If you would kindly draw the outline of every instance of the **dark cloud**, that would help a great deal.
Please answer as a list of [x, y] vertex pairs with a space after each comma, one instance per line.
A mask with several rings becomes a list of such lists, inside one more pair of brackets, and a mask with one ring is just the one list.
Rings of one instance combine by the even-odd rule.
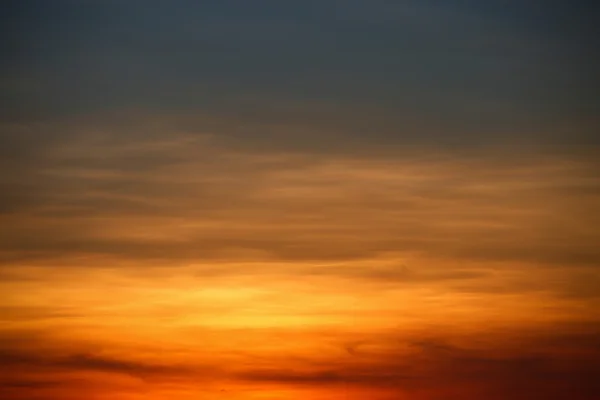
[[[362, 363], [341, 363], [318, 372], [295, 372], [287, 370], [271, 370], [246, 373], [241, 377], [256, 382], [301, 385], [361, 385], [394, 390], [420, 398], [442, 398], [454, 393], [480, 398], [500, 399], [509, 396], [522, 399], [535, 397], [553, 399], [569, 399], [574, 397], [591, 400], [600, 394], [600, 387], [594, 378], [594, 371], [599, 367], [597, 354], [591, 358], [564, 358], [558, 353], [535, 353], [539, 346], [517, 353], [508, 352], [492, 347], [485, 350], [453, 345], [443, 340], [425, 340], [410, 341], [407, 347], [413, 351], [387, 349], [384, 353], [377, 355], [354, 351], [349, 356], [362, 358]], [[571, 346], [578, 346], [586, 351], [595, 351], [584, 343], [578, 344], [575, 337], [560, 337], [559, 342]]]
[[[7, 377], [13, 377], [18, 383], [31, 374], [41, 374], [45, 377], [59, 376], [63, 377], [65, 373], [81, 371], [95, 371], [126, 375], [142, 379], [167, 379], [181, 375], [193, 373], [187, 366], [163, 364], [150, 361], [142, 361], [101, 354], [96, 351], [88, 351], [89, 347], [81, 341], [66, 342], [60, 339], [55, 330], [49, 328], [19, 329], [13, 330], [6, 328], [0, 331], [2, 342], [0, 348], [0, 368]], [[37, 313], [47, 316], [60, 307], [50, 307], [44, 312]], [[29, 315], [29, 321], [39, 320], [39, 316]], [[26, 309], [22, 316], [27, 317]]]
[[353, 385], [376, 386], [400, 386], [406, 381], [419, 379], [409, 375], [405, 376], [397, 371], [388, 371], [388, 372], [373, 370], [344, 371], [336, 370], [327, 370], [315, 373], [311, 372], [306, 373], [283, 370], [276, 370], [274, 371], [254, 371], [238, 375], [239, 378], [254, 382], [266, 382], [290, 385], [326, 386], [335, 385]]
[[342, 356], [321, 358], [317, 355], [289, 360], [282, 354], [254, 359], [251, 350], [247, 361], [228, 370], [202, 364], [202, 358], [195, 358], [184, 365], [152, 362], [77, 349], [81, 344], [55, 342], [42, 332], [3, 332], [0, 353], [1, 369], [5, 374], [0, 380], [0, 387], [8, 392], [16, 392], [15, 398], [24, 398], [25, 393], [51, 399], [52, 390], [80, 385], [73, 372], [101, 372], [139, 379], [140, 385], [151, 385], [163, 382], [191, 382], [197, 384], [213, 377], [232, 379], [250, 386], [326, 388], [340, 387], [366, 389], [412, 396], [421, 399], [442, 398], [458, 394], [471, 398], [501, 399], [510, 396], [520, 399], [537, 397], [560, 400], [574, 398], [590, 400], [600, 395], [600, 387], [595, 376], [599, 366], [600, 347], [597, 324], [579, 325], [569, 324], [551, 330], [530, 330], [514, 327], [507, 331], [487, 330], [485, 334], [465, 336], [431, 330], [427, 333], [402, 331], [374, 334], [359, 334], [354, 341], [345, 344], [343, 339], [332, 336], [339, 345]]
[[[148, 363], [109, 357], [92, 354], [79, 354], [63, 356], [49, 354], [41, 352], [35, 353], [29, 350], [1, 349], [0, 354], [1, 371], [0, 386], [4, 398], [11, 399], [30, 399], [51, 400], [76, 398], [83, 393], [89, 393], [92, 387], [96, 387], [98, 392], [118, 386], [106, 381], [106, 376], [96, 383], [93, 377], [94, 373], [119, 375], [123, 377], [133, 378], [143, 384], [151, 385], [160, 382], [190, 379], [190, 375], [196, 374], [185, 367]], [[208, 369], [199, 369], [197, 380], [202, 380], [207, 375]], [[127, 391], [132, 391], [130, 386]]]
[[124, 360], [91, 354], [76, 354], [57, 361], [56, 365], [77, 370], [96, 370], [124, 374], [146, 378], [154, 376], [161, 377], [180, 374], [187, 372], [186, 368], [175, 366], [164, 365]]
[[179, 376], [192, 375], [194, 371], [182, 366], [165, 365], [117, 358], [88, 353], [68, 355], [57, 355], [37, 353], [23, 349], [5, 349], [0, 352], [0, 358], [2, 362], [4, 371], [19, 370], [33, 372], [42, 372], [50, 374], [78, 371], [95, 371], [126, 375], [142, 379], [167, 379]]

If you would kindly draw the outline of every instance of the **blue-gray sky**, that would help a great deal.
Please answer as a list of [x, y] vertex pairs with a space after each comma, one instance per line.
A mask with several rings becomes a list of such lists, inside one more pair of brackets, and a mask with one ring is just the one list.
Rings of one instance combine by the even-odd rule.
[[60, 115], [99, 113], [128, 108], [218, 115], [247, 126], [246, 136], [260, 136], [261, 124], [292, 121], [340, 129], [353, 140], [399, 144], [415, 139], [464, 145], [522, 141], [526, 137], [540, 144], [579, 144], [593, 142], [593, 126], [598, 109], [597, 82], [592, 73], [600, 68], [593, 44], [592, 5], [585, 2], [547, 4], [537, 1], [396, 1], [375, 0], [243, 1], [9, 1], [4, 3], [4, 22], [8, 29], [6, 56], [2, 63], [3, 119], [51, 118]]

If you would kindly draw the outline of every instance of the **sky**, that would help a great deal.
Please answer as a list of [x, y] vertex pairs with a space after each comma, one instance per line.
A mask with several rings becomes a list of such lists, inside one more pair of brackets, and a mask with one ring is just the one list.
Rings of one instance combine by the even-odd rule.
[[430, 0], [222, 0], [218, 1], [164, 0], [11, 0], [3, 2], [0, 78], [0, 390], [5, 400], [258, 400], [381, 400], [510, 399], [588, 400], [600, 398], [600, 164], [598, 50], [593, 38], [598, 37], [594, 2]]

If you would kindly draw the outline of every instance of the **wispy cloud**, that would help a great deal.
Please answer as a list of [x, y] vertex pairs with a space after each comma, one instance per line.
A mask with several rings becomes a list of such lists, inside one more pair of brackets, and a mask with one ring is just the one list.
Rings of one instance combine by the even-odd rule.
[[307, 152], [268, 152], [228, 147], [212, 139], [183, 134], [166, 137], [123, 137], [116, 132], [88, 135], [44, 149], [44, 154], [23, 167], [31, 170], [26, 186], [14, 187], [2, 217], [6, 228], [3, 257], [7, 261], [75, 255], [103, 255], [139, 259], [158, 258], [192, 260], [221, 258], [237, 251], [255, 252], [269, 258], [289, 260], [365, 259], [386, 253], [425, 253], [431, 256], [486, 260], [512, 260], [564, 265], [594, 265], [598, 260], [596, 232], [590, 219], [596, 214], [598, 191], [595, 163], [581, 158], [534, 154], [514, 155], [512, 159], [502, 159], [497, 153], [436, 155], [423, 149], [400, 151], [397, 158], [347, 155], [326, 156]]

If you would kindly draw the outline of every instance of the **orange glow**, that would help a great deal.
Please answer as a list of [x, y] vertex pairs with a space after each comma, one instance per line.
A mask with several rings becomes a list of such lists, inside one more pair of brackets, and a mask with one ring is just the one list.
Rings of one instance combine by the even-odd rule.
[[[42, 257], [18, 258], [2, 266], [1, 299], [5, 383], [13, 398], [85, 399], [313, 399], [317, 400], [478, 398], [508, 380], [526, 385], [515, 373], [568, 374], [596, 361], [588, 347], [573, 338], [590, 338], [598, 321], [598, 298], [584, 291], [587, 283], [599, 277], [583, 258], [571, 257], [567, 246], [592, 247], [593, 231], [579, 216], [569, 216], [567, 192], [551, 189], [585, 174], [584, 166], [540, 159], [513, 166], [482, 159], [386, 162], [348, 157], [333, 161], [238, 154], [220, 159], [223, 171], [236, 170], [210, 176], [208, 198], [196, 183], [204, 177], [203, 164], [181, 163], [155, 175], [134, 177], [152, 188], [178, 182], [177, 191], [158, 191], [153, 197], [113, 199], [111, 193], [77, 192], [71, 200], [85, 203], [90, 196], [101, 203], [96, 214], [45, 212], [44, 208], [3, 216], [16, 238], [30, 233], [54, 246]], [[48, 176], [85, 175], [85, 179], [120, 180], [126, 177], [49, 169]], [[120, 202], [150, 202], [152, 211], [139, 211]], [[566, 243], [558, 228], [563, 226], [578, 243]]]

